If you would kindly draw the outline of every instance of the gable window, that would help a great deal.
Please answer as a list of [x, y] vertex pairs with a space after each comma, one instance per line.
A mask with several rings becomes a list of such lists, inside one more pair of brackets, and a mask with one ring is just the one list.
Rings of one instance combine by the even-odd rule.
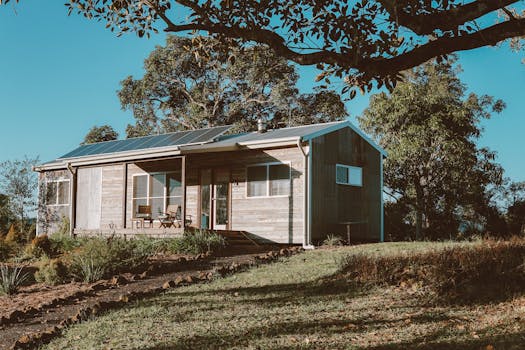
[[362, 174], [362, 168], [360, 167], [337, 164], [336, 167], [336, 183], [339, 184], [354, 186], [362, 187], [363, 183]]
[[134, 212], [137, 212], [139, 205], [147, 205], [151, 206], [152, 216], [155, 220], [160, 215], [164, 213], [168, 205], [182, 205], [182, 195], [181, 172], [145, 174], [141, 174], [133, 176], [133, 188], [132, 203]]
[[52, 206], [65, 205], [69, 205], [70, 196], [69, 192], [70, 188], [70, 180], [66, 179], [60, 180], [50, 180], [46, 182], [46, 205]]
[[281, 163], [270, 163], [261, 165], [247, 166], [247, 197], [257, 197], [280, 196], [288, 196], [290, 193], [290, 165]]

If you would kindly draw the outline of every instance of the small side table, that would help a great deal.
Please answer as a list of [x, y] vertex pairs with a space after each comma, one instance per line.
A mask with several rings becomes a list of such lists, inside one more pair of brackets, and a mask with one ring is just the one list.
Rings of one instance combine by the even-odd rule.
[[351, 241], [351, 226], [354, 225], [363, 224], [367, 224], [368, 222], [368, 220], [363, 220], [359, 221], [346, 221], [340, 222], [341, 225], [345, 225], [346, 227], [347, 240], [347, 244], [350, 245]]

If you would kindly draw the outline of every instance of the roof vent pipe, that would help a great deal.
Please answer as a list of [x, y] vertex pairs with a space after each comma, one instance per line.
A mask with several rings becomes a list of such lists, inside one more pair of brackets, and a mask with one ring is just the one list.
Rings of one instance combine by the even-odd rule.
[[267, 124], [265, 120], [261, 117], [259, 117], [257, 121], [258, 133], [265, 133], [267, 130]]

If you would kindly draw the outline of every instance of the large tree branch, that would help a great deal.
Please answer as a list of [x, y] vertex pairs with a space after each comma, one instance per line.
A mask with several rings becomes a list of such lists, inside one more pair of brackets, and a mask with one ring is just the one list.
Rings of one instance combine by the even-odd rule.
[[525, 19], [517, 19], [500, 23], [473, 33], [454, 37], [442, 37], [415, 48], [410, 51], [391, 58], [374, 58], [364, 59], [349, 55], [326, 50], [312, 53], [301, 53], [291, 50], [286, 44], [284, 39], [274, 32], [264, 29], [234, 28], [221, 25], [188, 24], [184, 25], [169, 25], [165, 30], [169, 32], [176, 32], [192, 30], [201, 30], [224, 35], [229, 37], [240, 38], [266, 44], [275, 50], [277, 54], [302, 65], [311, 65], [322, 63], [349, 69], [357, 69], [362, 72], [366, 72], [370, 76], [384, 76], [408, 69], [423, 63], [434, 57], [449, 54], [457, 51], [473, 49], [489, 45], [494, 45], [506, 39], [525, 35]]
[[434, 57], [445, 55], [458, 51], [469, 50], [489, 45], [493, 46], [502, 41], [511, 38], [525, 35], [525, 17], [524, 19], [512, 20], [497, 24], [492, 26], [470, 34], [449, 38], [445, 37], [429, 42], [406, 53], [390, 58], [384, 58], [363, 60], [355, 68], [367, 72], [374, 73], [378, 75], [388, 75], [414, 67], [423, 63]]
[[378, 0], [391, 16], [398, 24], [411, 30], [419, 35], [425, 35], [430, 34], [436, 30], [440, 30], [444, 31], [456, 29], [467, 22], [474, 20], [482, 16], [519, 1], [520, 0], [480, 0], [474, 1], [465, 5], [454, 7], [448, 10], [438, 11], [434, 13], [415, 15], [409, 13], [402, 9], [403, 5], [396, 0]]

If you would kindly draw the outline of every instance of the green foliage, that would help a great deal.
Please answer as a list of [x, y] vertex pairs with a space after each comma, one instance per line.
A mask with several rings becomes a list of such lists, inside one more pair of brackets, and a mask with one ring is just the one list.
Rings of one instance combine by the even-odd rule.
[[20, 225], [20, 232], [24, 232], [28, 229], [27, 218], [27, 213], [37, 208], [36, 194], [38, 186], [37, 174], [32, 169], [39, 161], [38, 157], [34, 158], [26, 158], [19, 160], [11, 160], [0, 163], [0, 189], [9, 199], [8, 205], [11, 212]]
[[91, 256], [82, 256], [74, 257], [72, 268], [72, 276], [77, 280], [82, 281], [87, 283], [91, 283], [97, 281], [101, 279], [107, 275], [106, 266], [107, 262], [102, 262], [99, 258]]
[[466, 88], [457, 77], [459, 68], [453, 59], [443, 63], [428, 63], [407, 73], [406, 81], [399, 83], [390, 95], [382, 93], [373, 96], [369, 107], [359, 119], [361, 127], [375, 138], [389, 152], [384, 164], [384, 178], [390, 200], [397, 203], [396, 212], [406, 214], [395, 225], [402, 229], [402, 223], [408, 223], [416, 229], [409, 232], [395, 232], [394, 236], [407, 235], [413, 238], [448, 238], [455, 236], [462, 224], [483, 230], [487, 221], [486, 215], [489, 200], [486, 195], [488, 186], [502, 183], [502, 169], [495, 161], [495, 154], [486, 148], [477, 148], [476, 141], [482, 133], [481, 120], [490, 118], [492, 112], [500, 112], [504, 107], [504, 103], [489, 96], [465, 95]]
[[57, 232], [55, 232], [56, 234], [63, 235], [70, 235], [70, 227], [71, 227], [69, 218], [66, 216], [62, 216], [62, 218]]
[[13, 243], [7, 242], [1, 239], [0, 240], [0, 262], [6, 261], [11, 255], [14, 252], [15, 248]]
[[236, 131], [253, 130], [256, 126], [256, 120], [261, 117], [265, 118], [274, 126], [286, 125], [290, 126], [340, 120], [347, 116], [344, 105], [339, 96], [332, 91], [323, 91], [300, 95], [296, 86], [298, 78], [295, 68], [286, 59], [276, 56], [274, 52], [261, 45], [241, 49], [232, 42], [226, 44], [214, 39], [178, 37], [168, 36], [165, 46], [158, 46], [145, 61], [145, 75], [139, 80], [130, 76], [121, 82], [122, 88], [118, 93], [123, 108], [132, 110], [136, 121], [135, 125], [127, 125], [127, 138], [186, 129], [191, 129], [221, 125], [236, 125]]
[[50, 241], [47, 235], [41, 235], [34, 238], [31, 243], [26, 246], [24, 252], [27, 258], [32, 259], [37, 259], [43, 256], [50, 256], [54, 255], [54, 251], [52, 251], [52, 246]]
[[35, 280], [38, 282], [45, 283], [51, 285], [56, 285], [62, 283], [67, 280], [68, 276], [68, 269], [62, 260], [57, 258], [53, 259], [46, 256], [41, 258], [38, 264], [38, 270], [35, 274]]
[[12, 268], [6, 265], [2, 265], [0, 268], [0, 294], [6, 294], [11, 295], [16, 293], [21, 285], [26, 281], [29, 277], [27, 273], [23, 273], [23, 267], [16, 267]]
[[511, 297], [518, 293], [525, 293], [525, 239], [515, 239], [510, 241], [488, 241], [472, 246], [459, 246], [436, 251], [420, 252], [397, 255], [376, 257], [369, 254], [357, 254], [348, 255], [340, 260], [340, 272], [347, 275], [350, 280], [368, 284], [386, 284], [410, 287], [414, 289], [420, 289], [423, 294], [431, 298], [449, 302], [474, 302], [492, 300], [498, 300]]
[[100, 142], [115, 140], [117, 140], [119, 135], [111, 126], [107, 125], [103, 125], [101, 126], [93, 126], [86, 135], [81, 145], [83, 145]]
[[49, 236], [50, 246], [51, 244], [51, 251], [56, 254], [64, 254], [72, 251], [77, 248], [81, 246], [85, 240], [84, 239], [76, 238], [72, 237], [69, 233], [65, 234], [61, 233], [56, 233]]
[[127, 271], [134, 271], [146, 264], [148, 256], [147, 252], [137, 247], [133, 240], [127, 240], [113, 237], [106, 240], [100, 239], [93, 239], [87, 240], [83, 246], [72, 257], [70, 268], [73, 277], [85, 281], [90, 280], [98, 275], [109, 276]]
[[169, 248], [177, 238], [161, 238], [163, 239], [149, 237], [144, 235], [145, 236], [140, 236], [133, 239], [134, 250], [141, 255], [152, 256], [156, 254], [165, 252], [169, 251]]
[[9, 228], [11, 220], [13, 219], [13, 216], [10, 210], [9, 203], [9, 197], [5, 195], [1, 194], [0, 195], [0, 239], [4, 238], [3, 237], [7, 232]]
[[7, 235], [5, 237], [5, 241], [11, 243], [16, 244], [24, 243], [26, 238], [25, 235], [21, 229], [19, 223], [14, 223], [10, 225]]
[[225, 238], [213, 232], [209, 232], [204, 230], [198, 230], [200, 231], [185, 232], [182, 238], [172, 240], [169, 249], [172, 253], [189, 254], [199, 254], [209, 252], [214, 252], [218, 251], [226, 246], [226, 242]]
[[345, 242], [343, 238], [338, 235], [331, 234], [330, 233], [322, 243], [323, 246], [327, 246], [331, 247], [340, 246], [344, 245]]

